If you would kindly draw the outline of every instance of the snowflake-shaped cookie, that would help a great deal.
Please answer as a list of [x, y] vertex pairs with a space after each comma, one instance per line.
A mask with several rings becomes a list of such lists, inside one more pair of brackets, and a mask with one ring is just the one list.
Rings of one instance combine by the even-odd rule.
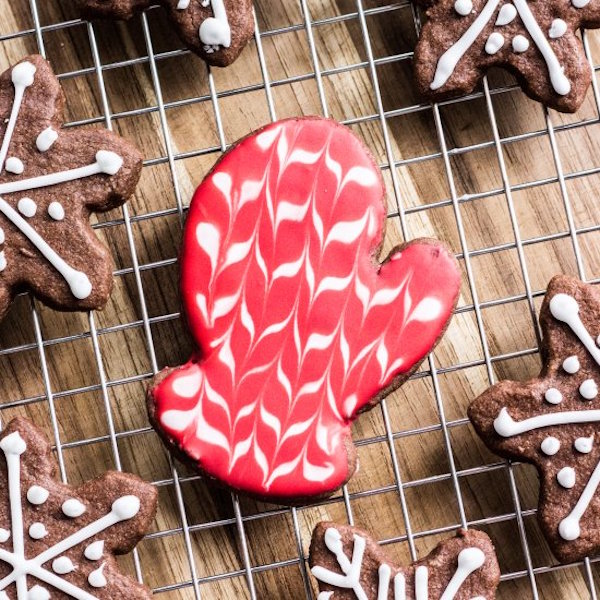
[[437, 99], [466, 94], [473, 90], [488, 68], [501, 65], [514, 72], [527, 95], [560, 111], [573, 112], [581, 105], [591, 80], [591, 70], [582, 45], [575, 33], [579, 27], [595, 28], [600, 26], [600, 0], [435, 0], [428, 12], [428, 20], [424, 26], [415, 53], [415, 71], [418, 87], [423, 95]]
[[279, 121], [242, 140], [222, 158], [198, 189], [190, 207], [181, 256], [181, 288], [189, 326], [199, 349], [187, 365], [164, 372], [149, 393], [150, 418], [169, 446], [184, 454], [197, 468], [230, 487], [259, 497], [291, 503], [332, 493], [354, 473], [357, 455], [351, 440], [351, 422], [403, 382], [414, 371], [443, 333], [457, 298], [461, 278], [454, 258], [444, 245], [434, 240], [417, 240], [395, 249], [381, 265], [375, 259], [382, 241], [382, 228], [385, 218], [381, 173], [360, 141], [346, 128], [328, 119], [306, 118]]
[[[158, 0], [167, 12], [173, 25], [183, 42], [194, 52], [200, 56], [209, 64], [222, 67], [231, 64], [238, 56], [254, 32], [254, 24], [251, 0]], [[156, 0], [63, 0], [76, 3], [87, 17], [109, 17], [123, 19], [128, 19], [138, 12], [156, 4]]]
[[5, 314], [15, 293], [26, 288], [48, 304], [60, 310], [100, 309], [107, 301], [112, 287], [112, 261], [106, 249], [97, 238], [88, 221], [91, 212], [103, 212], [120, 205], [131, 195], [140, 176], [142, 158], [133, 146], [112, 133], [102, 130], [61, 130], [64, 99], [60, 86], [48, 63], [41, 56], [30, 56], [0, 76], [0, 318]]
[[580, 559], [587, 555], [597, 554], [600, 549], [600, 419], [600, 398], [597, 393], [600, 380], [600, 349], [597, 344], [600, 331], [600, 289], [566, 276], [557, 276], [550, 282], [540, 316], [544, 337], [543, 348], [544, 367], [539, 377], [525, 383], [505, 381], [492, 387], [473, 402], [469, 409], [469, 415], [477, 431], [493, 451], [503, 456], [532, 463], [537, 467], [541, 482], [538, 518], [556, 556], [563, 562]]
[[0, 437], [0, 567], [0, 600], [48, 600], [53, 599], [100, 600], [151, 599], [151, 591], [120, 573], [114, 555], [129, 552], [146, 532], [154, 517], [157, 500], [156, 488], [131, 475], [113, 472], [75, 488], [59, 483], [54, 479], [55, 465], [48, 442], [42, 433], [27, 420], [18, 418], [12, 421]]
[[312, 575], [319, 581], [319, 600], [493, 600], [500, 577], [500, 573], [493, 546], [488, 536], [482, 532], [473, 530], [461, 530], [455, 538], [443, 541], [425, 558], [407, 567], [396, 566], [374, 540], [361, 530], [350, 526], [331, 523], [319, 523], [314, 530], [310, 550], [310, 562]]

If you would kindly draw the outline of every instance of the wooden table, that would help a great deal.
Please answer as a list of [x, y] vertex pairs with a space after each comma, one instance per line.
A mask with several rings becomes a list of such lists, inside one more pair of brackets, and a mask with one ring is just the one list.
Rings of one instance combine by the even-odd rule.
[[[498, 598], [531, 598], [534, 584], [539, 598], [585, 599], [598, 575], [595, 563], [557, 568], [536, 523], [537, 479], [530, 466], [508, 466], [486, 450], [466, 420], [466, 406], [495, 379], [532, 377], [539, 367], [536, 312], [549, 277], [558, 272], [577, 273], [588, 279], [600, 277], [600, 210], [598, 206], [600, 143], [597, 96], [591, 91], [577, 115], [558, 115], [525, 98], [506, 73], [491, 73], [488, 92], [435, 108], [418, 101], [411, 82], [411, 58], [416, 36], [414, 9], [406, 2], [310, 0], [304, 13], [301, 2], [259, 0], [256, 8], [262, 51], [254, 40], [233, 67], [208, 72], [203, 62], [188, 53], [164, 23], [161, 9], [152, 9], [127, 24], [97, 23], [92, 28], [79, 21], [66, 0], [0, 0], [0, 66], [2, 70], [28, 53], [44, 51], [62, 80], [68, 98], [67, 119], [76, 126], [108, 126], [135, 141], [147, 156], [140, 187], [126, 209], [102, 217], [98, 231], [117, 259], [116, 290], [105, 312], [64, 316], [21, 296], [0, 328], [1, 419], [5, 422], [16, 415], [29, 415], [55, 440], [64, 465], [62, 476], [75, 484], [115, 466], [137, 473], [159, 487], [161, 505], [151, 534], [139, 547], [138, 572], [163, 600], [201, 598], [250, 598], [249, 577], [258, 599], [304, 598], [313, 584], [304, 562], [313, 525], [321, 519], [348, 520], [374, 532], [398, 561], [410, 561], [412, 548], [421, 557], [465, 520], [493, 536], [504, 576]], [[177, 256], [185, 210], [193, 191], [226, 145], [275, 117], [326, 113], [349, 124], [364, 140], [384, 169], [390, 214], [385, 249], [407, 238], [429, 235], [445, 239], [458, 255], [464, 274], [459, 309], [443, 341], [418, 375], [380, 407], [360, 418], [354, 429], [362, 467], [343, 493], [320, 505], [292, 510], [251, 501], [213, 490], [179, 464], [174, 469], [146, 418], [144, 390], [155, 369], [185, 360], [191, 345], [179, 316]], [[591, 32], [585, 37], [592, 59], [597, 58], [600, 37]], [[132, 556], [122, 558], [123, 568], [136, 574], [136, 562]]]

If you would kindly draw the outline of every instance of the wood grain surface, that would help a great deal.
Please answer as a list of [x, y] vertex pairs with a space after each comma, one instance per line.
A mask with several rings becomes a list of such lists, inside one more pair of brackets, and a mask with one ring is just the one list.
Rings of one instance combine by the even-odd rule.
[[[308, 16], [298, 0], [257, 0], [256, 9], [262, 53], [254, 40], [231, 68], [209, 72], [202, 61], [184, 51], [157, 8], [126, 23], [80, 23], [68, 0], [0, 0], [0, 68], [4, 69], [27, 54], [43, 50], [60, 76], [68, 99], [66, 119], [74, 126], [110, 126], [139, 145], [147, 158], [140, 186], [126, 210], [105, 215], [97, 230], [114, 254], [117, 266], [115, 292], [105, 311], [93, 314], [60, 315], [21, 295], [0, 328], [0, 413], [3, 423], [16, 415], [29, 415], [57, 444], [63, 478], [75, 484], [115, 466], [138, 474], [160, 487], [160, 508], [151, 534], [139, 547], [139, 576], [164, 600], [203, 598], [250, 598], [246, 577], [250, 566], [258, 599], [305, 598], [312, 581], [303, 562], [313, 525], [321, 519], [348, 521], [374, 532], [398, 561], [411, 561], [409, 534], [419, 557], [461, 525], [461, 510], [469, 523], [488, 532], [496, 544], [503, 575], [498, 599], [530, 598], [561, 599], [588, 598], [590, 581], [599, 582], [595, 563], [557, 568], [536, 522], [537, 477], [531, 467], [505, 464], [485, 449], [466, 420], [466, 405], [494, 379], [532, 377], [539, 369], [537, 313], [545, 285], [555, 272], [577, 273], [588, 279], [600, 278], [600, 210], [597, 197], [600, 168], [600, 135], [597, 98], [592, 89], [577, 115], [547, 114], [541, 106], [527, 99], [503, 72], [490, 73], [491, 96], [481, 94], [436, 108], [418, 102], [411, 81], [411, 54], [416, 40], [414, 10], [409, 3], [387, 4], [382, 0], [364, 0], [367, 45], [355, 0], [308, 0]], [[178, 464], [174, 472], [162, 446], [147, 422], [143, 391], [156, 368], [184, 361], [191, 343], [179, 316], [177, 256], [186, 206], [196, 186], [226, 146], [274, 117], [324, 113], [349, 123], [384, 167], [390, 213], [385, 249], [408, 237], [431, 235], [446, 240], [459, 258], [464, 276], [460, 305], [446, 336], [415, 378], [355, 424], [361, 467], [344, 494], [316, 506], [292, 510], [240, 498], [241, 530], [230, 494], [214, 490]], [[600, 36], [588, 32], [586, 40], [592, 60], [598, 57]], [[377, 101], [369, 55], [375, 58], [381, 105]], [[133, 556], [122, 558], [123, 569], [137, 575]], [[304, 22], [307, 15], [313, 22], [314, 54]], [[322, 74], [322, 97], [315, 76], [314, 57]], [[386, 148], [381, 109], [390, 145]], [[403, 518], [401, 488], [408, 521]]]

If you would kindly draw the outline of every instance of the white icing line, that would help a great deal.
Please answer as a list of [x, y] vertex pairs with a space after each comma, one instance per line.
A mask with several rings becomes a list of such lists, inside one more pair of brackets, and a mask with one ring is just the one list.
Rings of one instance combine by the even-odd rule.
[[415, 571], [415, 580], [414, 584], [415, 590], [415, 596], [416, 600], [428, 600], [428, 571], [427, 567], [423, 566], [418, 566]]
[[497, 434], [506, 438], [521, 434], [530, 431], [550, 426], [559, 425], [598, 422], [600, 421], [600, 410], [563, 411], [540, 415], [528, 418], [521, 421], [515, 421], [510, 415], [506, 407], [503, 407], [498, 416], [494, 421], [494, 428]]
[[580, 520], [587, 509], [600, 483], [600, 461], [596, 466], [581, 495], [575, 506], [569, 515], [560, 522], [559, 527], [559, 533], [562, 538], [567, 541], [572, 541], [580, 537], [581, 532], [580, 525]]
[[33, 84], [36, 70], [35, 66], [29, 62], [23, 62], [14, 67], [11, 76], [15, 91], [13, 103], [11, 112], [0, 151], [0, 173], [2, 172], [8, 151], [12, 138], [26, 88]]
[[498, 5], [500, 0], [488, 0], [481, 12], [457, 42], [444, 52], [438, 61], [433, 81], [430, 85], [430, 89], [436, 90], [442, 87], [448, 80], [454, 71], [458, 63], [463, 56], [481, 33], [487, 23], [491, 18]]
[[386, 564], [381, 564], [378, 570], [379, 581], [378, 585], [377, 600], [387, 600], [388, 598], [389, 586], [391, 574], [391, 568]]
[[[0, 441], [0, 447], [4, 453], [7, 466], [7, 472], [13, 546], [13, 554], [16, 562], [25, 563], [24, 529], [21, 496], [20, 468], [21, 456], [26, 451], [26, 444], [18, 431], [7, 436]], [[27, 593], [26, 573], [21, 571], [15, 577], [18, 599], [25, 598]]]
[[15, 211], [4, 199], [0, 197], [0, 212], [8, 218], [29, 240], [63, 277], [69, 286], [73, 295], [78, 299], [84, 299], [88, 297], [92, 290], [91, 284], [86, 274], [73, 268], [67, 264], [45, 240], [38, 234], [36, 230]]
[[60, 184], [93, 176], [99, 174], [115, 175], [121, 168], [123, 163], [123, 159], [115, 153], [107, 151], [99, 151], [96, 155], [96, 162], [86, 166], [64, 171], [22, 180], [0, 184], [0, 195], [26, 191]]
[[567, 324], [592, 356], [596, 363], [600, 366], [600, 350], [592, 337], [585, 327], [579, 316], [579, 306], [576, 300], [572, 296], [561, 293], [553, 296], [549, 304], [550, 311], [554, 318]]
[[526, 0], [512, 0], [527, 30], [540, 51], [547, 65], [552, 86], [558, 95], [568, 95], [571, 89], [571, 84], [564, 74], [563, 69], [549, 43], [531, 11]]
[[458, 567], [440, 599], [441, 600], [452, 600], [458, 592], [462, 585], [471, 574], [483, 566], [485, 562], [485, 555], [481, 549], [473, 547], [461, 551], [458, 556]]

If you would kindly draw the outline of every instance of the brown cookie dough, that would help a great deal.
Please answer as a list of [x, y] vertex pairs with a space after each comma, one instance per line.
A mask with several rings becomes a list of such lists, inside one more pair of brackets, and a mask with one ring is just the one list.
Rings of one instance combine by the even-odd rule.
[[426, 557], [407, 567], [398, 567], [391, 562], [378, 544], [364, 531], [350, 526], [331, 523], [319, 523], [313, 533], [309, 558], [312, 574], [319, 582], [320, 593], [317, 600], [403, 600], [417, 597], [438, 600], [443, 597], [458, 600], [493, 600], [499, 580], [500, 573], [493, 545], [487, 535], [482, 532], [473, 530], [460, 530], [455, 538], [443, 541]]
[[575, 112], [582, 103], [591, 80], [591, 70], [581, 42], [574, 34], [578, 28], [600, 28], [600, 2], [596, 0], [513, 0], [513, 2], [501, 0], [435, 0], [427, 11], [428, 18], [415, 51], [415, 75], [418, 88], [423, 96], [436, 101], [471, 93], [488, 69], [494, 66], [502, 66], [514, 73], [523, 89], [530, 97], [562, 112]]
[[600, 551], [600, 496], [597, 492], [600, 479], [600, 401], [597, 384], [600, 379], [600, 349], [597, 344], [600, 327], [600, 289], [563, 275], [551, 279], [539, 319], [543, 330], [543, 367], [540, 376], [527, 382], [504, 381], [492, 387], [475, 400], [469, 408], [469, 416], [479, 434], [490, 449], [502, 456], [534, 464], [537, 468], [541, 482], [538, 515], [539, 522], [557, 558], [566, 563]]
[[11, 421], [0, 437], [0, 528], [0, 599], [5, 600], [24, 598], [31, 600], [93, 600], [148, 599], [152, 597], [151, 590], [120, 573], [114, 555], [129, 552], [146, 533], [156, 513], [157, 493], [153, 486], [132, 475], [112, 471], [75, 489], [55, 481], [56, 466], [48, 442], [43, 434], [27, 420], [19, 418]]
[[[224, 67], [234, 62], [253, 35], [254, 25], [251, 0], [159, 0], [166, 10], [171, 21], [181, 39], [191, 51], [197, 54], [210, 65]], [[156, 3], [156, 0], [63, 0], [73, 2], [79, 6], [84, 16], [91, 18], [107, 18], [128, 19], [138, 12]]]
[[60, 310], [82, 310], [102, 308], [109, 298], [113, 283], [113, 263], [107, 250], [94, 233], [89, 223], [90, 213], [110, 210], [124, 203], [133, 192], [140, 177], [142, 158], [134, 146], [108, 131], [93, 129], [67, 131], [62, 129], [64, 101], [62, 90], [48, 63], [41, 56], [30, 56], [0, 76], [0, 319], [5, 315], [15, 294], [22, 290], [29, 290], [48, 305]]

